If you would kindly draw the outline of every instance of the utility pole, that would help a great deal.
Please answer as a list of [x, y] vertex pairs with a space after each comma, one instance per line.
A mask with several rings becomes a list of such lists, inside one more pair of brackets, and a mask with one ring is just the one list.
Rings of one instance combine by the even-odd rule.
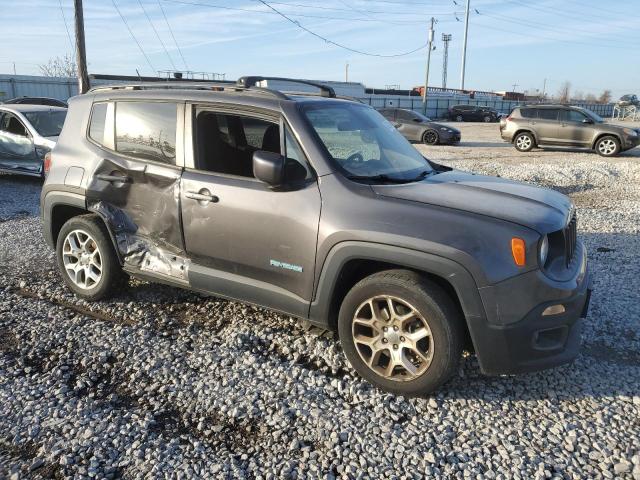
[[470, 0], [467, 0], [466, 4], [465, 17], [465, 27], [463, 43], [462, 65], [461, 72], [461, 76], [460, 89], [464, 91], [465, 79], [466, 55], [467, 46], [468, 30], [469, 16], [470, 4]]
[[513, 84], [512, 85], [512, 92], [514, 92], [515, 94], [516, 88], [517, 87], [520, 85], [516, 83]]
[[14, 76], [17, 75], [16, 70], [16, 64], [17, 63], [13, 62], [13, 70]]
[[443, 64], [442, 79], [442, 88], [446, 88], [447, 80], [447, 76], [448, 54], [448, 49], [449, 43], [452, 39], [452, 35], [442, 33], [442, 40], [444, 43]]
[[349, 63], [347, 62], [345, 66], [345, 82], [348, 82], [349, 67]]
[[434, 25], [435, 21], [434, 17], [431, 17], [431, 22], [428, 34], [428, 48], [426, 70], [424, 88], [423, 92], [422, 105], [422, 111], [423, 115], [426, 115], [427, 107], [427, 94], [429, 73], [430, 61], [431, 54], [433, 41], [434, 37]]
[[85, 38], [84, 30], [83, 9], [82, 0], [74, 0], [75, 16], [76, 55], [77, 71], [78, 80], [79, 94], [85, 94], [89, 89], [89, 80], [86, 61]]
[[542, 93], [542, 97], [543, 101], [546, 95], [546, 84], [547, 80], [545, 77], [544, 79]]

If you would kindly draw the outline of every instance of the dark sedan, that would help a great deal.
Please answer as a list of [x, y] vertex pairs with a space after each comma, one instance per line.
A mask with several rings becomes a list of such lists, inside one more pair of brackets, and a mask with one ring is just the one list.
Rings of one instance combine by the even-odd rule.
[[379, 111], [388, 121], [392, 123], [403, 136], [410, 141], [419, 142], [430, 145], [441, 144], [452, 144], [460, 142], [461, 138], [461, 134], [459, 130], [445, 125], [434, 122], [429, 118], [417, 112], [408, 109], [394, 108], [384, 108]]
[[457, 122], [468, 121], [495, 122], [499, 120], [498, 112], [493, 108], [485, 106], [463, 105], [456, 105], [449, 108], [448, 113], [448, 119], [452, 121], [459, 121]]

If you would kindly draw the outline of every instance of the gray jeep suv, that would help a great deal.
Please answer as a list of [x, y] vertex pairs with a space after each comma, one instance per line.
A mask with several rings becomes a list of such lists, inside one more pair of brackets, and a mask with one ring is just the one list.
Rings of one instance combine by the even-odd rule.
[[87, 300], [103, 299], [125, 280], [123, 272], [144, 279], [267, 307], [338, 331], [347, 359], [363, 377], [387, 391], [416, 396], [436, 389], [456, 371], [463, 349], [475, 352], [483, 373], [507, 374], [551, 367], [571, 361], [580, 350], [581, 321], [588, 309], [590, 286], [585, 247], [576, 237], [576, 214], [570, 200], [560, 193], [511, 181], [453, 170], [427, 160], [373, 108], [356, 102], [338, 99], [331, 88], [318, 84], [319, 95], [280, 92], [257, 87], [264, 77], [244, 77], [235, 85], [178, 83], [101, 87], [71, 99], [69, 113], [57, 146], [52, 152], [41, 199], [43, 231], [49, 245], [55, 249], [62, 278], [74, 293]]
[[605, 123], [603, 119], [596, 114], [584, 108], [562, 105], [534, 105], [515, 108], [509, 116], [501, 120], [500, 125], [501, 138], [506, 141], [512, 143], [518, 151], [525, 152], [535, 147], [554, 146], [593, 149], [602, 156], [614, 156], [621, 152], [637, 146], [640, 142], [640, 135], [638, 130], [617, 125]]

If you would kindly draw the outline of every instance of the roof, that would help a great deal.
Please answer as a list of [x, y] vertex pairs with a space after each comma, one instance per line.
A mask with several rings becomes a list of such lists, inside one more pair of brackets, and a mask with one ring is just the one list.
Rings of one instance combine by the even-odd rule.
[[33, 112], [52, 111], [67, 111], [67, 108], [61, 107], [44, 105], [22, 104], [0, 104], [0, 109], [8, 111], [23, 113]]

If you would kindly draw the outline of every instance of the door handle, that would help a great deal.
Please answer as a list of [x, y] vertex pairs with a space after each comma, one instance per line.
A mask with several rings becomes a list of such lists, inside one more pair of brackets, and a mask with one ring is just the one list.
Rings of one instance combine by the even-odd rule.
[[200, 202], [212, 203], [216, 203], [220, 200], [218, 197], [208, 193], [203, 193], [197, 192], [189, 191], [185, 193], [185, 197], [191, 199], [196, 200]]
[[99, 174], [95, 176], [97, 179], [105, 181], [112, 183], [131, 183], [132, 181], [131, 177], [124, 175], [113, 175], [103, 174]]

